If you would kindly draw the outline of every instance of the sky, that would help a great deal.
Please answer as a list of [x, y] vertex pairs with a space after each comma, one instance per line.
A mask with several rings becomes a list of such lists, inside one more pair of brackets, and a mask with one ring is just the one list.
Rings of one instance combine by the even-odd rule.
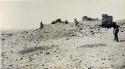
[[64, 20], [68, 19], [67, 20], [72, 22], [75, 19], [73, 18], [78, 18], [76, 19], [81, 20], [83, 16], [94, 17], [92, 18], [97, 18], [101, 19], [101, 14], [105, 13], [106, 14], [112, 15], [114, 18], [114, 20], [125, 19], [125, 0], [17, 0], [0, 0], [0, 29], [5, 30], [12, 30], [10, 29], [19, 30], [24, 29], [39, 28], [40, 23], [42, 20], [43, 24], [48, 24], [52, 22], [52, 21], [57, 19], [58, 18], [62, 18], [60, 19]]

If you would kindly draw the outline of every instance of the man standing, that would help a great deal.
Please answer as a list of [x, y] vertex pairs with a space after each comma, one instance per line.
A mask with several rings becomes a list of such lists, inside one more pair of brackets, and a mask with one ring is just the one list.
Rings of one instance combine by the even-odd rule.
[[78, 22], [79, 23], [76, 18], [74, 20], [75, 26], [78, 26]]
[[119, 41], [118, 37], [119, 27], [114, 21], [113, 26], [113, 28], [114, 40], [112, 40], [118, 42]]

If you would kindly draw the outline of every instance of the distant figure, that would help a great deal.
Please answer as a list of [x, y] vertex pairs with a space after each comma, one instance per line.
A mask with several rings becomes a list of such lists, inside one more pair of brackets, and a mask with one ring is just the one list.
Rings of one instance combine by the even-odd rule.
[[68, 24], [68, 21], [66, 19], [65, 24]]
[[118, 37], [119, 27], [114, 21], [113, 24], [113, 28], [114, 40], [112, 40], [118, 42], [119, 41]]
[[44, 27], [42, 22], [41, 20], [40, 27], [39, 29], [42, 29]]
[[74, 19], [75, 26], [77, 26], [79, 22], [78, 23], [77, 19]]

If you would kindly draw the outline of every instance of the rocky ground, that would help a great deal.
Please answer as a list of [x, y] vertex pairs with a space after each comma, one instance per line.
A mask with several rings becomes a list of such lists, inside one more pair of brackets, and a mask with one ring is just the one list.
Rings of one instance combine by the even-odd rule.
[[114, 29], [107, 29], [96, 26], [101, 22], [97, 21], [93, 21], [82, 22], [81, 20], [79, 27], [77, 27], [72, 24], [53, 24], [45, 25], [43, 29], [41, 30], [36, 29], [36, 30], [25, 31], [21, 32], [11, 33], [2, 33], [1, 36], [2, 50], [1, 53], [1, 68], [4, 69], [125, 69], [125, 36], [125, 23], [119, 23], [120, 27], [119, 38], [119, 42], [114, 42], [113, 39], [113, 35], [112, 30]]

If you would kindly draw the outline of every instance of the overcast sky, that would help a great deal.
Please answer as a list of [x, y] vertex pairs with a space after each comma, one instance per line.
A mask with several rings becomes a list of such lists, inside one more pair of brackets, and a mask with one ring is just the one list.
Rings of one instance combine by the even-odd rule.
[[0, 28], [4, 29], [2, 30], [15, 29], [21, 29], [38, 28], [40, 23], [42, 19], [42, 21], [44, 24], [48, 24], [52, 21], [58, 18], [61, 18], [63, 20], [67, 19], [69, 21], [73, 21], [74, 18], [78, 18], [76, 19], [81, 20], [82, 16], [87, 16], [95, 18], [101, 18], [101, 14], [104, 13], [111, 15], [114, 17], [114, 20], [125, 19], [125, 0], [39, 0], [41, 1], [35, 0], [29, 0], [25, 1], [19, 0], [21, 1], [11, 0], [3, 0], [5, 1], [0, 1]]

